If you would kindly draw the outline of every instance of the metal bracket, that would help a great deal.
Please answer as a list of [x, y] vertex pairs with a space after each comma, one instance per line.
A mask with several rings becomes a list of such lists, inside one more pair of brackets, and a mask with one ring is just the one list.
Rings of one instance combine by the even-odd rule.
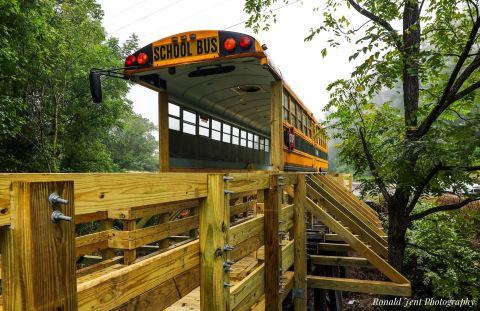
[[224, 194], [232, 194], [236, 192], [229, 190], [224, 190]]
[[293, 288], [292, 291], [292, 298], [301, 298], [301, 299], [305, 298], [304, 295], [304, 289], [300, 288]]

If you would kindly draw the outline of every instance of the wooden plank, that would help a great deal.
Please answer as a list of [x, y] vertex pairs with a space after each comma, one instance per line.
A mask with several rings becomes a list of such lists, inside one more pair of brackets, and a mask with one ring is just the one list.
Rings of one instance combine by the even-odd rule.
[[201, 276], [200, 282], [201, 298], [201, 306], [200, 310], [229, 310], [229, 289], [223, 285], [229, 282], [227, 272], [225, 274], [223, 264], [228, 260], [227, 253], [223, 248], [228, 242], [228, 232], [230, 217], [228, 202], [225, 193], [226, 186], [223, 175], [219, 174], [212, 175], [208, 175], [208, 197], [201, 202], [199, 213], [200, 266]]
[[9, 189], [12, 181], [30, 180], [38, 182], [49, 181], [73, 180], [75, 184], [75, 215], [84, 214], [118, 208], [126, 208], [151, 205], [182, 200], [198, 199], [207, 196], [206, 173], [129, 173], [95, 174], [0, 174], [0, 209], [9, 208]]
[[75, 217], [75, 223], [76, 225], [94, 221], [103, 220], [109, 219], [108, 218], [108, 213], [105, 211], [97, 211], [99, 212], [94, 212], [86, 214], [79, 215]]
[[[355, 211], [361, 216], [364, 221], [368, 222], [370, 226], [374, 228], [380, 226], [381, 222], [377, 215], [373, 214], [373, 209], [357, 198], [353, 194], [349, 192], [343, 187], [334, 181], [330, 178], [326, 176], [318, 175], [309, 176], [316, 182], [324, 186], [328, 187], [331, 194], [335, 196], [337, 200], [344, 204], [348, 205], [350, 209]], [[382, 232], [377, 232], [380, 234]]]
[[287, 241], [285, 245], [282, 246], [281, 257], [281, 267], [283, 272], [286, 272], [291, 267], [294, 265], [294, 242], [293, 240], [291, 241]]
[[235, 261], [246, 256], [259, 249], [264, 243], [264, 235], [263, 231], [257, 234], [257, 235], [250, 237], [242, 242], [238, 243], [240, 244], [235, 244], [235, 248], [234, 249], [231, 253], [231, 261]]
[[280, 277], [281, 260], [279, 229], [280, 212], [282, 196], [282, 191], [278, 184], [279, 183], [277, 175], [271, 175], [271, 184], [272, 188], [265, 190], [264, 219], [264, 231], [265, 253], [265, 289], [266, 311], [277, 311], [280, 307], [279, 287]]
[[[123, 253], [124, 259], [124, 264], [129, 265], [133, 263], [136, 259], [136, 250], [134, 249], [124, 249]], [[123, 225], [123, 230], [127, 232], [136, 230], [136, 220], [124, 220]], [[110, 244], [110, 239], [108, 243]]]
[[109, 236], [108, 244], [110, 248], [125, 249], [133, 250], [143, 245], [162, 240], [174, 235], [177, 235], [198, 227], [198, 216], [193, 216], [145, 228], [138, 229], [130, 231], [124, 231], [114, 230], [110, 231]]
[[[332, 242], [343, 242], [343, 240], [338, 234], [332, 233], [326, 233], [328, 234], [324, 234], [325, 241]], [[357, 235], [353, 235], [358, 238], [359, 236]]]
[[294, 287], [302, 291], [303, 293], [303, 297], [294, 297], [294, 310], [298, 311], [303, 310], [303, 311], [307, 310], [307, 288], [305, 279], [307, 266], [306, 255], [306, 232], [305, 217], [306, 183], [304, 174], [298, 174], [297, 183], [294, 187], [294, 203], [295, 207], [294, 216], [294, 227], [293, 231], [294, 243], [294, 269], [295, 273], [294, 278]]
[[234, 246], [250, 238], [259, 234], [263, 233], [264, 225], [264, 218], [262, 214], [256, 217], [246, 221], [238, 225], [234, 226], [230, 228], [230, 244]]
[[52, 208], [48, 199], [51, 193], [55, 192], [67, 200], [69, 204], [53, 207], [66, 215], [73, 216], [74, 212], [74, 187], [72, 181], [56, 182], [23, 182], [19, 181], [12, 184], [11, 195], [11, 203], [12, 223], [10, 227], [4, 227], [0, 235], [0, 245], [2, 257], [2, 267], [3, 309], [7, 311], [14, 310], [76, 310], [76, 305], [75, 252], [74, 221], [65, 221], [55, 224], [51, 221]]
[[351, 213], [351, 211], [344, 207], [337, 201], [326, 191], [320, 187], [314, 189], [310, 184], [307, 188], [308, 195], [313, 198], [323, 198], [322, 206], [326, 208], [330, 213], [350, 228], [353, 232], [358, 234], [362, 240], [371, 245], [374, 251], [385, 258], [388, 258], [388, 251], [385, 240], [359, 219]]
[[291, 205], [286, 205], [282, 206], [280, 213], [280, 223], [279, 230], [282, 231], [286, 232], [294, 226], [294, 208], [295, 208], [294, 204], [289, 204]]
[[229, 182], [229, 189], [235, 193], [240, 192], [240, 193], [247, 192], [252, 192], [256, 191], [260, 189], [267, 189], [270, 185], [270, 179], [269, 174], [261, 173], [233, 173], [228, 175], [234, 179]]
[[165, 91], [160, 91], [158, 94], [158, 110], [159, 148], [160, 172], [167, 172], [169, 169], [169, 128], [168, 121], [169, 123], [168, 110], [168, 93]]
[[330, 289], [332, 290], [356, 292], [372, 294], [400, 296], [411, 296], [411, 287], [409, 283], [398, 284], [398, 283], [379, 281], [363, 280], [340, 278], [317, 276], [309, 276], [307, 278], [308, 287], [313, 288]]
[[118, 308], [114, 309], [114, 311], [134, 311], [141, 310], [150, 311], [163, 310], [170, 306], [189, 293], [200, 285], [200, 268], [197, 266], [178, 275], [168, 280], [148, 291], [137, 296]]
[[174, 202], [168, 202], [166, 203], [147, 206], [135, 206], [127, 208], [123, 208], [110, 209], [108, 212], [108, 217], [114, 219], [136, 219], [168, 213], [174, 213], [186, 209], [194, 208], [199, 206], [199, 202], [198, 198], [193, 200], [182, 201]]
[[317, 255], [311, 255], [310, 257], [312, 264], [319, 265], [339, 266], [362, 267], [373, 267], [366, 258], [352, 257], [335, 256]]
[[114, 265], [119, 264], [123, 262], [123, 256], [117, 256], [112, 258], [104, 260], [95, 264], [77, 270], [76, 273], [77, 278], [81, 277], [88, 274], [104, 269], [107, 267]]
[[122, 269], [112, 272], [107, 275], [103, 275], [94, 280], [82, 284], [78, 286], [78, 306], [79, 310], [110, 310], [123, 304], [134, 298], [191, 269], [198, 266], [199, 262], [199, 241], [194, 241], [162, 253], [132, 264]]
[[[271, 118], [270, 122], [271, 126], [271, 147], [270, 151], [271, 155], [272, 171], [282, 171], [284, 170], [283, 129], [282, 106], [283, 85], [282, 81], [277, 81], [272, 84], [271, 95]], [[268, 292], [265, 298], [268, 306]]]
[[89, 254], [102, 250], [110, 248], [108, 242], [110, 230], [106, 230], [108, 231], [103, 231], [81, 236], [75, 238], [75, 250], [76, 248], [75, 254], [77, 257], [82, 255]]
[[[234, 310], [246, 310], [263, 294], [265, 264], [262, 264], [257, 268], [245, 278], [230, 289], [230, 307]], [[239, 308], [240, 303], [244, 304]]]
[[257, 201], [255, 200], [251, 200], [249, 201], [237, 204], [234, 205], [229, 208], [231, 209], [230, 213], [232, 216], [247, 212], [248, 210], [252, 210], [256, 207]]
[[327, 226], [342, 237], [350, 246], [353, 249], [361, 256], [365, 258], [381, 272], [391, 280], [397, 283], [409, 283], [409, 281], [378, 255], [360, 240], [354, 236], [351, 232], [346, 229], [341, 225], [331, 216], [325, 211], [318, 206], [311, 200], [307, 197], [307, 205], [315, 215], [317, 217]]

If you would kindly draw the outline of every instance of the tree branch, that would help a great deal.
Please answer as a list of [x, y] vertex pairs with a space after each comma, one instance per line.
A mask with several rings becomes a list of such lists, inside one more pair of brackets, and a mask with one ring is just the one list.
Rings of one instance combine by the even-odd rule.
[[348, 1], [357, 12], [373, 21], [387, 30], [395, 44], [395, 45], [399, 51], [402, 51], [402, 42], [399, 35], [387, 21], [376, 15], [366, 9], [362, 7], [356, 2], [353, 0], [348, 0]]
[[456, 169], [468, 172], [476, 171], [480, 171], [480, 165], [475, 165], [477, 166], [441, 166], [440, 170], [445, 171], [450, 170], [454, 170]]
[[480, 201], [480, 197], [476, 197], [478, 198], [468, 198], [461, 202], [453, 204], [438, 206], [428, 209], [422, 212], [416, 214], [409, 217], [410, 222], [418, 220], [423, 218], [431, 214], [442, 211], [448, 211], [455, 210], [459, 209], [472, 202], [479, 201]]
[[362, 128], [359, 128], [358, 132], [361, 139], [363, 149], [368, 162], [369, 168], [374, 178], [377, 185], [382, 193], [383, 196], [387, 202], [391, 202], [391, 196], [388, 192], [387, 188], [384, 182], [380, 176], [379, 176], [375, 162], [372, 155], [369, 150], [368, 147]]
[[[432, 125], [448, 106], [464, 96], [475, 89], [470, 89], [470, 87], [461, 92], [457, 93], [465, 81], [471, 74], [475, 70], [480, 67], [480, 55], [477, 55], [465, 70], [458, 76], [464, 64], [470, 53], [470, 51], [474, 43], [478, 32], [480, 28], [480, 17], [476, 21], [473, 25], [466, 44], [452, 72], [442, 95], [439, 101], [429, 114], [424, 120], [415, 133], [414, 138], [418, 140], [428, 132]], [[468, 93], [463, 93], [469, 89]], [[462, 95], [458, 98], [457, 98], [458, 94]]]
[[480, 81], [478, 81], [461, 91], [456, 93], [454, 97], [452, 99], [452, 103], [466, 96], [474, 91], [479, 88], [480, 88]]
[[429, 184], [432, 179], [441, 169], [443, 167], [441, 163], [439, 163], [433, 168], [425, 178], [418, 188], [416, 190], [414, 195], [412, 199], [407, 207], [407, 216], [411, 213], [424, 191], [426, 186]]

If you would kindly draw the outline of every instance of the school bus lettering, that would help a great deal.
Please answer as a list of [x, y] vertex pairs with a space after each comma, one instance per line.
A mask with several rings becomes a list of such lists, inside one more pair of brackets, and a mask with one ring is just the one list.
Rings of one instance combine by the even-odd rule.
[[162, 61], [170, 60], [194, 56], [213, 54], [218, 52], [218, 37], [209, 37], [211, 38], [206, 38], [176, 43], [171, 43], [153, 47], [153, 58], [155, 62]]

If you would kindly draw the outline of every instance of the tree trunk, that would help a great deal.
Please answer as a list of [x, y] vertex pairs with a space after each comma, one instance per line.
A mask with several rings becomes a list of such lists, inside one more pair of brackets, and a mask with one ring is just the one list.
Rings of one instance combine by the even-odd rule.
[[397, 201], [388, 207], [388, 252], [389, 250], [388, 259], [389, 263], [398, 271], [401, 273], [403, 272], [403, 261], [405, 252], [406, 244], [406, 232], [408, 225], [408, 218], [405, 212], [406, 208], [406, 204], [402, 204]]

